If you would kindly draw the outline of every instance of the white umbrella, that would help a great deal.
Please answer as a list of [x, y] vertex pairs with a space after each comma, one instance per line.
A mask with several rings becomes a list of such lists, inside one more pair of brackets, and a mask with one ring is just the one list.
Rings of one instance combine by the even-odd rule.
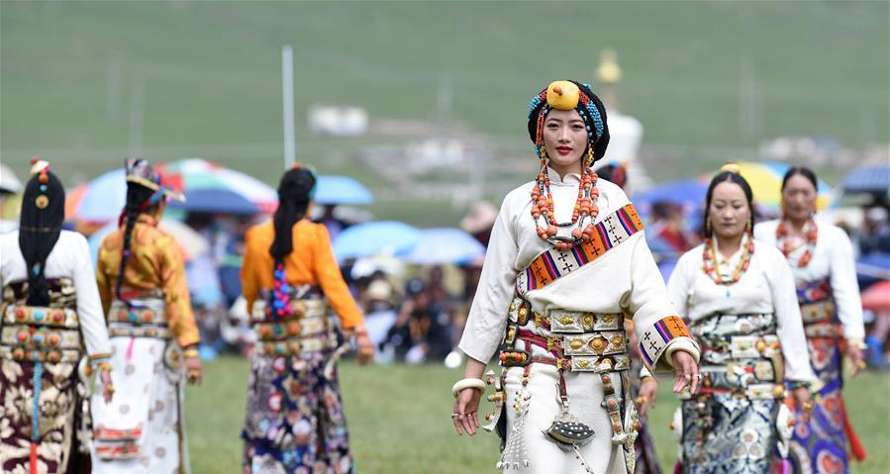
[[11, 193], [20, 193], [23, 189], [23, 185], [22, 183], [11, 169], [5, 165], [0, 164], [0, 191], [5, 191]]

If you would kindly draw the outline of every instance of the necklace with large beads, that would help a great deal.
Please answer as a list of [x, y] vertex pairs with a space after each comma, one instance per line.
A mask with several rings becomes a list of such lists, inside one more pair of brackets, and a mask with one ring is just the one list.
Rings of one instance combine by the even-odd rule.
[[[546, 164], [543, 164], [536, 179], [536, 183], [531, 192], [532, 204], [531, 213], [535, 223], [538, 236], [562, 251], [570, 250], [576, 243], [590, 241], [594, 230], [593, 223], [598, 214], [598, 207], [596, 203], [599, 196], [599, 190], [595, 187], [598, 176], [587, 166], [583, 165], [580, 183], [571, 221], [564, 223], [557, 222], [554, 209], [554, 202], [550, 187], [550, 180]], [[570, 232], [571, 237], [561, 237], [557, 235], [559, 228], [571, 227], [575, 228]]]
[[754, 252], [754, 244], [753, 239], [749, 238], [745, 244], [743, 253], [730, 279], [724, 281], [719, 271], [719, 265], [717, 259], [714, 239], [708, 239], [703, 248], [703, 270], [716, 284], [728, 286], [737, 283], [748, 268], [750, 264], [750, 259]]
[[[797, 267], [806, 267], [812, 258], [818, 237], [818, 229], [813, 220], [811, 219], [804, 225], [805, 231], [806, 244], [806, 249], [796, 263]], [[776, 234], [777, 242], [782, 252], [786, 258], [796, 249], [793, 245], [789, 230], [785, 220], [781, 220], [777, 227]]]

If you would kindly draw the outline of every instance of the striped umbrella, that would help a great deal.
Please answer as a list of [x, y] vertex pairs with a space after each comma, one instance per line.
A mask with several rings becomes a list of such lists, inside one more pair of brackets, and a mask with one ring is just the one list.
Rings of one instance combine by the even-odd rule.
[[[788, 164], [772, 162], [738, 162], [740, 173], [751, 186], [754, 196], [754, 201], [763, 208], [777, 213], [781, 204], [781, 185], [783, 177], [790, 167]], [[817, 210], [826, 209], [831, 205], [833, 198], [831, 188], [822, 181], [818, 179], [817, 197], [816, 204]]]
[[223, 167], [215, 163], [199, 158], [188, 158], [159, 166], [159, 170], [174, 184], [180, 183], [183, 190], [188, 191], [211, 189], [222, 189], [234, 192], [258, 207], [262, 212], [273, 212], [277, 205], [277, 193], [275, 189], [263, 182], [244, 173]]

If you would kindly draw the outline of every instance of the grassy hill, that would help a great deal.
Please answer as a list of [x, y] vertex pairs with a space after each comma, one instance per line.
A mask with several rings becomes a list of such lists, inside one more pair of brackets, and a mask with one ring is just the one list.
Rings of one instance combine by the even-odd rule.
[[[372, 138], [322, 139], [306, 135], [305, 112], [310, 104], [358, 105], [368, 109], [371, 118], [438, 119], [442, 111], [436, 105], [441, 84], [450, 84], [453, 100], [445, 118], [463, 128], [502, 140], [524, 142], [526, 104], [533, 93], [554, 78], [570, 77], [591, 81], [602, 48], [615, 48], [625, 75], [619, 87], [619, 107], [644, 122], [646, 144], [753, 147], [763, 138], [785, 135], [823, 136], [848, 144], [888, 141], [888, 56], [890, 4], [881, 2], [314, 2], [36, 1], [0, 3], [0, 156], [20, 174], [32, 153], [41, 153], [73, 183], [119, 164], [130, 143], [131, 112], [140, 109], [142, 155], [157, 160], [196, 156], [214, 159], [272, 182], [281, 168], [280, 47], [292, 43], [295, 53], [299, 159], [317, 164], [323, 172], [344, 172], [377, 183], [375, 171], [356, 166], [355, 154]], [[679, 159], [677, 168], [692, 174], [708, 169], [692, 158]], [[752, 126], [739, 123], [745, 113], [754, 118]], [[392, 203], [380, 203], [384, 215]]]

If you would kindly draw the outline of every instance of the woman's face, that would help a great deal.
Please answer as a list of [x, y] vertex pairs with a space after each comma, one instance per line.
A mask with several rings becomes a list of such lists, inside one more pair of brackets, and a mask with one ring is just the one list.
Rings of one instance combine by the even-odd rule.
[[734, 238], [740, 236], [745, 230], [751, 216], [751, 210], [749, 206], [743, 189], [736, 183], [727, 181], [719, 183], [714, 189], [708, 213], [714, 233], [719, 237], [726, 238]]
[[782, 193], [783, 206], [786, 216], [791, 219], [797, 221], [801, 221], [809, 219], [815, 211], [817, 193], [813, 185], [807, 178], [800, 174], [795, 174], [789, 178]]
[[586, 150], [588, 136], [584, 121], [576, 110], [561, 110], [555, 109], [550, 111], [544, 123], [543, 137], [545, 149], [550, 159], [551, 164], [554, 168], [563, 169], [577, 164]]

